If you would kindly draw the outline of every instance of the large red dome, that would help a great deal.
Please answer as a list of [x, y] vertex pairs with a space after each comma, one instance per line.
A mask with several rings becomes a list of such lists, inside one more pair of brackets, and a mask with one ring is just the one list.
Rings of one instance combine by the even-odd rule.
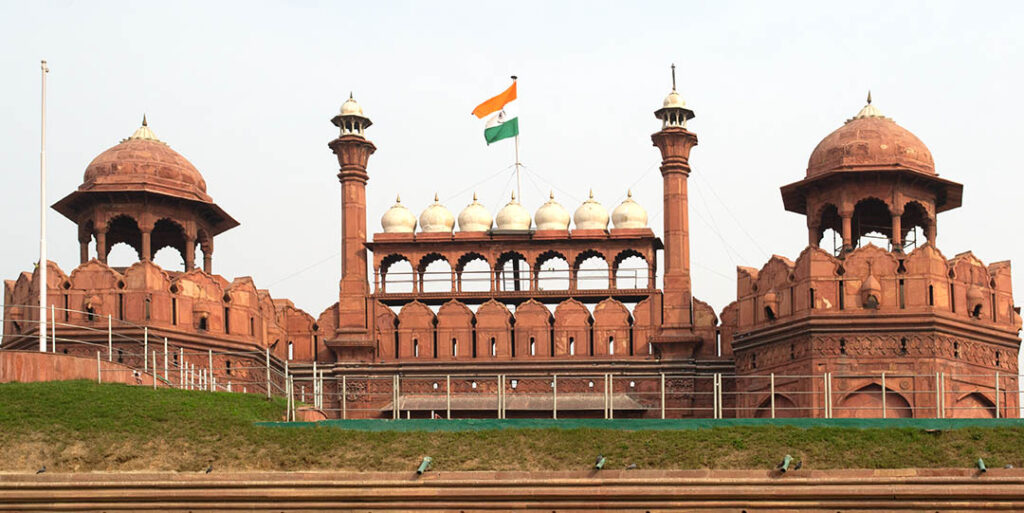
[[197, 169], [184, 157], [156, 138], [145, 122], [131, 137], [98, 155], [87, 167], [80, 190], [103, 189], [113, 189], [122, 191], [145, 190], [170, 194], [175, 196], [204, 201], [211, 201], [206, 192], [206, 183]]
[[936, 175], [932, 155], [924, 143], [913, 134], [888, 118], [883, 117], [873, 106], [868, 105], [858, 115], [824, 138], [813, 151], [808, 162], [807, 177], [809, 178], [836, 170], [845, 170], [889, 168], [904, 168], [931, 175]]

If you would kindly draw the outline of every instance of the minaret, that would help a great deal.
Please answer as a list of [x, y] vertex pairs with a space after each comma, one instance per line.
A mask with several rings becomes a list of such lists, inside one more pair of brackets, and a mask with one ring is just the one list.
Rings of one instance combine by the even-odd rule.
[[366, 170], [369, 157], [376, 149], [372, 142], [365, 138], [364, 130], [372, 124], [370, 119], [364, 116], [362, 107], [351, 97], [341, 106], [340, 113], [330, 121], [340, 129], [339, 137], [330, 142], [329, 146], [338, 159], [340, 170], [337, 176], [341, 184], [341, 277], [338, 310], [338, 338], [348, 342], [368, 342], [369, 334], [367, 308], [368, 286], [366, 238], [366, 201], [365, 190], [368, 177]]
[[662, 130], [652, 135], [652, 141], [659, 149], [662, 155], [661, 173], [663, 177], [665, 267], [663, 289], [663, 330], [684, 329], [692, 325], [687, 181], [690, 171], [688, 160], [691, 149], [697, 144], [697, 136], [686, 129], [686, 122], [694, 117], [693, 111], [686, 108], [685, 103], [676, 91], [675, 80], [675, 67], [673, 63], [672, 68], [673, 88], [663, 103], [663, 107], [655, 112], [655, 116], [662, 121]]

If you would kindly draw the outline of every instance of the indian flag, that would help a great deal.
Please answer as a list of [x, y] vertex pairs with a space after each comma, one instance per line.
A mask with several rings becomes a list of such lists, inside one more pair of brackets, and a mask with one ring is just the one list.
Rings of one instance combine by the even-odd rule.
[[517, 97], [516, 81], [510, 87], [498, 95], [483, 102], [474, 109], [472, 114], [481, 119], [492, 114], [486, 121], [484, 135], [488, 145], [500, 140], [517, 136], [519, 133], [518, 118], [515, 112], [515, 101]]

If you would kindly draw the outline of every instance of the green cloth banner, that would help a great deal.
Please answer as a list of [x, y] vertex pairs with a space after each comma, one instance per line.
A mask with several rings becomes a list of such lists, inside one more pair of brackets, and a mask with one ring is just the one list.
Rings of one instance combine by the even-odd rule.
[[496, 125], [485, 128], [484, 134], [488, 145], [500, 140], [517, 136], [519, 134], [518, 117], [515, 117]]

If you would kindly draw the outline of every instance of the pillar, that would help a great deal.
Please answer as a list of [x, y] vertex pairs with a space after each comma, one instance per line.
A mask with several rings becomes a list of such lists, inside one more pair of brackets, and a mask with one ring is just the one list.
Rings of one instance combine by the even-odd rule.
[[902, 242], [901, 214], [892, 214], [892, 234], [891, 238], [893, 251], [902, 252], [903, 243]]
[[688, 161], [690, 151], [697, 143], [696, 135], [680, 126], [668, 126], [652, 135], [653, 144], [658, 147], [662, 155], [661, 173], [663, 178], [664, 253], [665, 257], [664, 272], [663, 329], [686, 328], [690, 327], [691, 296], [690, 259], [688, 211], [688, 177], [691, 171]]
[[89, 253], [88, 248], [89, 240], [80, 241], [80, 263], [82, 264], [86, 263], [89, 259]]
[[148, 228], [141, 230], [141, 261], [150, 261], [152, 257], [151, 244], [151, 240], [152, 228]]
[[808, 224], [808, 245], [811, 247], [818, 247], [820, 242], [819, 231], [821, 226]]
[[842, 222], [842, 229], [843, 251], [845, 252], [853, 249], [852, 234], [852, 212], [845, 212], [840, 214]]
[[101, 262], [106, 263], [107, 261], [106, 231], [106, 228], [96, 233], [97, 257]]
[[[366, 171], [369, 157], [376, 151], [375, 145], [363, 136], [363, 129], [371, 123], [367, 118], [362, 117], [360, 108], [360, 115], [342, 113], [331, 121], [341, 129], [341, 135], [327, 145], [337, 157], [340, 169], [337, 175], [341, 188], [341, 274], [338, 309], [339, 337], [366, 342], [370, 336], [368, 324], [367, 299], [369, 292], [367, 251], [365, 247], [366, 239], [366, 198], [365, 191], [369, 176]], [[414, 266], [413, 279], [413, 291], [418, 290], [415, 278], [417, 273]], [[345, 129], [358, 122], [359, 130]]]
[[194, 268], [195, 266], [195, 250], [196, 242], [194, 237], [186, 236], [185, 241], [184, 255], [185, 267], [186, 272]]
[[937, 233], [937, 220], [932, 220], [926, 227], [926, 236], [928, 243], [936, 248], [935, 241]]

